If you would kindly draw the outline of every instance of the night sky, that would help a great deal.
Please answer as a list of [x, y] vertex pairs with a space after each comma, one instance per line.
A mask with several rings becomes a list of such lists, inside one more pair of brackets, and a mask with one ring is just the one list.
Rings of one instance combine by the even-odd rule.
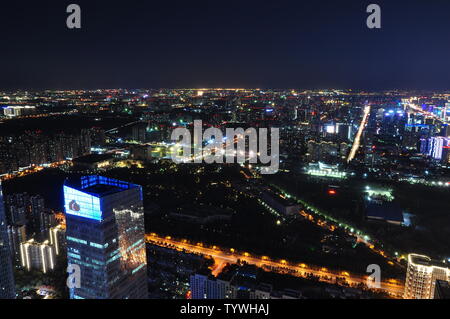
[[[204, 1], [140, 0], [115, 1], [93, 0], [50, 1], [35, 0], [31, 1], [17, 1], [13, 4], [2, 2], [0, 9], [0, 89], [131, 88], [239, 87], [260, 88], [347, 88], [376, 90], [399, 88], [422, 89], [450, 89], [450, 1], [446, 0], [370, 0], [296, 1], [275, 0]], [[66, 6], [75, 2], [82, 7], [82, 30], [69, 30], [66, 26]], [[382, 30], [371, 30], [366, 27], [366, 8], [371, 2], [382, 6]]]

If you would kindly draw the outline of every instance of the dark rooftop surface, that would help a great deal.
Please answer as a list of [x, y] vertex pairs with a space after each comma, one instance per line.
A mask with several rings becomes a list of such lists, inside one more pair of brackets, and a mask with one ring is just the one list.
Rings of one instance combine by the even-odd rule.
[[100, 197], [116, 193], [123, 191], [123, 189], [119, 187], [111, 185], [100, 184], [96, 184], [98, 185], [91, 186], [87, 188], [83, 189], [83, 192], [89, 193], [92, 195], [100, 196]]
[[[442, 299], [450, 299], [450, 283], [446, 281], [438, 280], [437, 279], [436, 286], [436, 290], [439, 295], [439, 298]], [[436, 298], [436, 295], [435, 296]]]
[[387, 202], [376, 200], [372, 200], [370, 201], [366, 201], [366, 216], [370, 218], [376, 218], [385, 220], [389, 221], [402, 222], [404, 221], [402, 211], [400, 207], [396, 203], [392, 202]]
[[413, 263], [426, 266], [432, 266], [444, 268], [450, 268], [446, 264], [439, 260], [434, 260], [426, 256], [416, 255], [412, 254], [411, 256], [412, 260]]

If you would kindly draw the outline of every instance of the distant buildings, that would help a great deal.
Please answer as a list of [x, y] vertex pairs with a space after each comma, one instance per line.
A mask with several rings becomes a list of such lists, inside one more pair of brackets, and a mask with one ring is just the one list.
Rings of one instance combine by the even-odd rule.
[[3, 203], [3, 195], [1, 186], [0, 182], [0, 299], [15, 299], [15, 287], [13, 274], [12, 261], [11, 253], [9, 245], [9, 240], [7, 230], [6, 220]]
[[348, 144], [344, 142], [342, 142], [339, 144], [328, 141], [324, 141], [318, 142], [311, 140], [307, 144], [307, 160], [310, 162], [316, 162], [337, 163], [341, 162], [343, 158], [345, 158], [348, 153], [350, 148]]
[[36, 112], [36, 108], [33, 106], [9, 106], [11, 107], [7, 107], [3, 108], [3, 112], [5, 116], [10, 118], [23, 116], [30, 115]]
[[109, 154], [91, 154], [87, 155], [73, 159], [74, 169], [85, 170], [93, 172], [100, 170], [105, 170], [112, 167], [113, 163], [114, 163], [114, 159], [113, 155]]
[[321, 177], [334, 178], [343, 179], [347, 178], [347, 172], [340, 170], [339, 165], [330, 165], [320, 162], [316, 163], [309, 163], [305, 170], [308, 175]]
[[64, 188], [64, 197], [67, 229], [66, 234], [68, 258], [68, 264], [80, 266], [81, 287], [71, 289], [70, 294], [71, 299], [144, 299], [148, 297], [147, 284], [147, 266], [144, 233], [143, 202], [141, 186], [117, 180], [99, 176], [86, 176], [74, 184], [67, 182]]
[[27, 131], [17, 134], [4, 135], [0, 136], [0, 174], [16, 172], [20, 169], [34, 165], [39, 166], [59, 162], [89, 154], [91, 151], [91, 142], [89, 129], [82, 129], [77, 132], [60, 132], [49, 133], [39, 130]]
[[137, 142], [144, 143], [146, 142], [147, 124], [145, 123], [137, 123], [139, 124], [135, 124], [132, 128], [132, 139]]
[[450, 137], [445, 137], [437, 136], [430, 138], [421, 140], [421, 144], [420, 149], [421, 153], [430, 156], [431, 158], [444, 164], [450, 163]]
[[352, 128], [351, 124], [343, 123], [328, 123], [324, 124], [322, 129], [325, 136], [331, 136], [335, 135], [345, 141], [350, 141], [352, 138]]
[[433, 260], [426, 256], [414, 254], [410, 254], [408, 257], [408, 266], [407, 273], [404, 296], [405, 299], [433, 299], [435, 295], [436, 282], [437, 280], [450, 281], [450, 270], [447, 266]]
[[50, 228], [56, 226], [57, 222], [54, 213], [45, 208], [45, 202], [43, 197], [39, 195], [30, 195], [26, 193], [16, 193], [6, 197], [5, 204], [7, 215], [7, 221], [9, 225], [17, 227], [27, 225], [26, 230], [30, 233], [27, 235], [42, 235], [46, 238]]
[[259, 282], [256, 275], [252, 271], [248, 272], [241, 269], [222, 274], [217, 278], [207, 274], [206, 272], [201, 272], [193, 274], [190, 279], [190, 286], [193, 299], [277, 299], [301, 299], [302, 295], [300, 291], [290, 289], [286, 289], [279, 291], [275, 290], [271, 284]]

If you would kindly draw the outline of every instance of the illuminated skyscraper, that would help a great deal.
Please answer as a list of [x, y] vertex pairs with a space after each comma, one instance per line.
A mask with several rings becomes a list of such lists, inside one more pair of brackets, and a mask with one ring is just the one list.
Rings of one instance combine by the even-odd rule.
[[450, 281], [450, 269], [444, 265], [431, 260], [429, 257], [415, 254], [410, 254], [408, 257], [408, 265], [404, 297], [406, 299], [434, 299], [435, 285], [437, 280]]
[[81, 179], [81, 183], [75, 186], [67, 182], [64, 187], [64, 194], [67, 230], [66, 231], [68, 261], [69, 265], [76, 265], [80, 266], [81, 288], [72, 288], [70, 294], [72, 299], [143, 299], [148, 298], [146, 257], [143, 210], [142, 190], [140, 186], [100, 176], [86, 176]]
[[421, 152], [428, 155], [433, 159], [441, 162], [447, 164], [450, 160], [450, 138], [446, 137], [436, 136], [438, 137], [433, 137], [429, 139], [421, 139]]
[[7, 231], [6, 220], [3, 202], [3, 195], [1, 186], [0, 182], [0, 299], [15, 299], [15, 291], [13, 273], [11, 251], [9, 245], [9, 239]]
[[36, 269], [45, 273], [51, 271], [55, 268], [56, 260], [55, 252], [54, 248], [50, 244], [48, 240], [42, 243], [38, 242], [33, 239], [29, 240], [29, 241], [21, 243], [20, 248], [21, 262], [22, 266], [29, 271], [33, 269]]
[[59, 226], [51, 227], [49, 231], [50, 243], [54, 248], [57, 256], [61, 254], [61, 252], [66, 250], [66, 233], [65, 228], [61, 225], [57, 225]]

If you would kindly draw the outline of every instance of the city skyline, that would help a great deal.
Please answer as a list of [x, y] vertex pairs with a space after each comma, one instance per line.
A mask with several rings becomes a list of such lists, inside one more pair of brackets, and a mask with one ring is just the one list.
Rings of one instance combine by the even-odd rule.
[[83, 300], [144, 300], [148, 311], [161, 310], [171, 318], [194, 316], [220, 317], [226, 315], [280, 317], [278, 302], [287, 309], [316, 299], [345, 305], [341, 300], [450, 299], [450, 216], [448, 207], [450, 181], [450, 44], [448, 40], [450, 4], [449, 0], [279, 1], [234, 0], [225, 3], [173, 1], [42, 1], [3, 4], [0, 10], [0, 226], [0, 299], [27, 300], [68, 300], [70, 304]]

